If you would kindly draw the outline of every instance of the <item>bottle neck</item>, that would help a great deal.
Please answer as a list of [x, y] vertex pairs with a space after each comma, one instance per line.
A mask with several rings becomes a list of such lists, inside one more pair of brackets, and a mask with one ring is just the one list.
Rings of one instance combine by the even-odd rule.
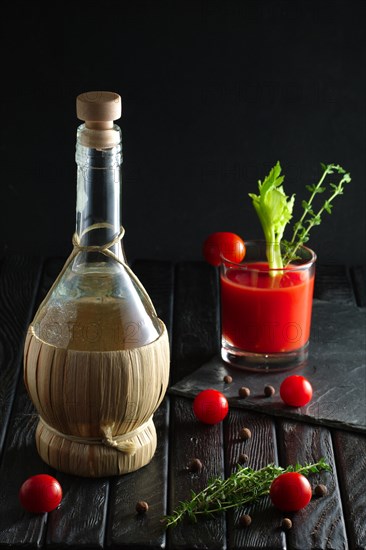
[[[99, 148], [91, 146], [95, 140], [95, 133], [100, 133], [86, 128], [84, 124], [78, 128], [76, 150], [77, 176], [76, 231], [81, 247], [102, 246], [114, 240], [120, 232], [121, 224], [121, 212], [120, 203], [122, 154], [121, 133], [120, 128], [115, 125], [113, 129], [114, 139], [111, 147]], [[117, 257], [124, 259], [123, 250], [119, 242], [113, 245], [110, 249]]]

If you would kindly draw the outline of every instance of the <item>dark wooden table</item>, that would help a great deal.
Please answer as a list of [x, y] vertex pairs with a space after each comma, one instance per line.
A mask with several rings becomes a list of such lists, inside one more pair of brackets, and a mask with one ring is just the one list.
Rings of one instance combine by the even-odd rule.
[[[41, 461], [35, 448], [34, 438], [37, 416], [24, 388], [22, 377], [22, 358], [25, 333], [38, 305], [63, 264], [63, 259], [41, 259], [9, 255], [2, 258], [0, 280], [0, 548], [62, 548], [66, 549], [129, 548], [196, 548], [327, 549], [366, 549], [366, 436], [361, 433], [321, 426], [232, 407], [225, 422], [212, 427], [200, 424], [193, 416], [191, 399], [169, 393], [154, 417], [158, 434], [158, 449], [151, 463], [140, 471], [117, 478], [85, 479], [53, 471]], [[202, 488], [211, 476], [230, 474], [241, 451], [249, 455], [248, 465], [257, 469], [273, 461], [285, 467], [289, 463], [315, 461], [323, 455], [333, 467], [332, 473], [316, 474], [311, 481], [314, 485], [319, 478], [328, 486], [329, 496], [314, 500], [303, 510], [293, 515], [293, 528], [286, 533], [279, 528], [283, 515], [265, 497], [253, 506], [193, 525], [188, 523], [166, 532], [159, 521], [163, 515], [175, 508], [178, 502], [189, 497], [190, 491]], [[175, 265], [168, 262], [136, 261], [132, 267], [151, 295], [160, 316], [166, 322], [171, 338], [171, 386], [192, 373], [219, 352], [218, 282], [216, 270], [201, 262], [188, 262]], [[365, 267], [318, 266], [315, 294], [318, 299], [360, 307], [365, 307]], [[64, 496], [61, 506], [50, 514], [33, 515], [22, 510], [17, 496], [20, 485], [28, 476], [43, 472], [54, 474], [63, 486]], [[191, 474], [186, 467], [193, 457], [200, 457], [204, 467], [200, 474]], [[252, 428], [253, 436], [248, 442], [237, 441], [238, 428], [244, 425]], [[250, 513], [254, 520], [248, 529], [237, 528], [237, 517], [243, 513]], [[135, 513], [135, 505], [138, 500], [148, 500], [150, 510], [142, 518]]]

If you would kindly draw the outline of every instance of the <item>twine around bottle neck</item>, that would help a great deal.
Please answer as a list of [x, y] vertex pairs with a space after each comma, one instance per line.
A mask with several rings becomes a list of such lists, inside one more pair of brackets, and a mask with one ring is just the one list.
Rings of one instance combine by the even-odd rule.
[[127, 264], [119, 257], [110, 250], [112, 247], [120, 242], [124, 236], [125, 232], [123, 226], [120, 226], [120, 230], [118, 234], [110, 241], [102, 245], [82, 245], [81, 242], [83, 237], [89, 232], [97, 229], [112, 228], [114, 227], [106, 222], [94, 224], [86, 228], [80, 235], [76, 231], [72, 238], [73, 248], [73, 252], [77, 252], [73, 255], [75, 255], [79, 252], [92, 252], [101, 253], [114, 259], [118, 262], [126, 267]]
[[157, 315], [155, 308], [146, 290], [142, 284], [125, 261], [114, 253], [111, 248], [120, 242], [124, 236], [125, 230], [122, 225], [118, 234], [110, 241], [101, 245], [82, 245], [81, 242], [84, 235], [93, 230], [107, 228], [113, 228], [113, 226], [107, 222], [103, 222], [90, 225], [79, 235], [76, 231], [72, 237], [73, 249], [66, 261], [61, 271], [48, 292], [40, 307], [44, 305], [53, 291], [56, 287], [67, 269], [71, 263], [80, 252], [86, 252], [100, 253], [113, 259], [124, 267], [128, 274], [135, 284], [139, 287], [150, 306], [154, 314]]

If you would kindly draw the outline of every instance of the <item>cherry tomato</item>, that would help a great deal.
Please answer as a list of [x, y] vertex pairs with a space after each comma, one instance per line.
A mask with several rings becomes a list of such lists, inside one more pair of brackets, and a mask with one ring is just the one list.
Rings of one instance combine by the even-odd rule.
[[203, 245], [203, 255], [206, 261], [212, 265], [216, 266], [220, 265], [222, 261], [221, 256], [232, 262], [239, 263], [245, 258], [246, 248], [243, 240], [236, 234], [229, 232], [217, 232], [210, 235], [205, 241]]
[[312, 497], [312, 491], [311, 486], [307, 478], [303, 475], [297, 472], [290, 472], [279, 475], [272, 483], [270, 489], [270, 497], [274, 505], [279, 509], [286, 512], [297, 511], [305, 507], [310, 501]]
[[19, 491], [19, 499], [23, 508], [32, 513], [40, 513], [49, 512], [55, 509], [60, 503], [62, 499], [62, 489], [58, 481], [52, 476], [45, 474], [39, 474], [30, 477], [23, 483]]
[[200, 392], [195, 398], [193, 404], [193, 410], [197, 419], [207, 424], [216, 424], [222, 421], [228, 413], [229, 407], [226, 397], [220, 392], [214, 389], [208, 389]]
[[283, 401], [288, 405], [296, 407], [300, 407], [305, 405], [311, 400], [313, 393], [312, 387], [309, 381], [305, 377], [298, 375], [291, 375], [283, 380], [280, 387], [280, 395]]

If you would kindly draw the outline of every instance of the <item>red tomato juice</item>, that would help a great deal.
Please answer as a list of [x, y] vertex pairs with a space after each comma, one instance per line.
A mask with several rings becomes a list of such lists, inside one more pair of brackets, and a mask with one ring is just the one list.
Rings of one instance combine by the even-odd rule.
[[307, 270], [296, 270], [296, 266], [289, 266], [282, 275], [270, 276], [267, 270], [269, 265], [264, 262], [247, 264], [247, 269], [233, 267], [227, 268], [221, 276], [221, 310], [222, 334], [228, 344], [243, 351], [258, 353], [268, 353], [289, 352], [299, 349], [307, 343], [310, 335], [310, 330], [314, 281], [314, 272]]

